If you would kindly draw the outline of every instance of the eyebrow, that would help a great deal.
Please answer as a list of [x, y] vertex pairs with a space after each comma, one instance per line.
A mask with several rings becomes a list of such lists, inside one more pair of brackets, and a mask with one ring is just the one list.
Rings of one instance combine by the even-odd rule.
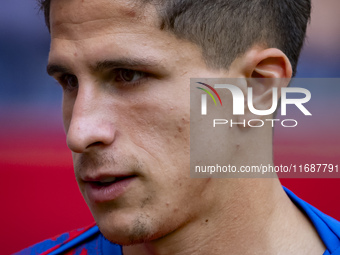
[[[127, 58], [120, 58], [122, 59], [113, 60], [109, 60], [99, 61], [94, 64], [96, 65], [90, 66], [90, 70], [94, 72], [101, 72], [109, 69], [120, 68], [146, 67], [155, 66], [159, 64], [159, 61], [154, 60], [156, 59], [146, 58], [135, 59]], [[46, 69], [48, 74], [52, 76], [57, 73], [72, 73], [71, 69], [68, 68], [62, 65], [50, 63], [51, 64], [48, 64]]]
[[49, 75], [52, 76], [57, 73], [71, 73], [71, 70], [66, 67], [62, 66], [63, 65], [53, 64], [48, 64], [46, 70]]
[[154, 59], [148, 58], [133, 59], [129, 58], [120, 58], [122, 59], [112, 60], [106, 60], [97, 62], [94, 66], [90, 68], [95, 72], [99, 72], [115, 68], [120, 68], [145, 67], [154, 66], [158, 65], [159, 62]]

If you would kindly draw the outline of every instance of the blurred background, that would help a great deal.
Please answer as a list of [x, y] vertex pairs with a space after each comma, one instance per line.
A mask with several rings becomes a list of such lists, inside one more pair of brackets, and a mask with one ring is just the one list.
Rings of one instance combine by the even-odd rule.
[[[1, 245], [0, 254], [10, 254], [35, 243], [64, 232], [91, 224], [93, 219], [78, 189], [73, 172], [71, 154], [66, 146], [61, 115], [61, 90], [54, 80], [46, 75], [46, 66], [49, 48], [49, 36], [42, 14], [39, 14], [35, 0], [2, 1], [0, 11], [0, 189], [2, 228], [0, 235]], [[313, 88], [312, 95], [325, 110], [318, 113], [319, 121], [311, 121], [304, 123], [300, 129], [287, 131], [277, 126], [275, 134], [275, 164], [329, 163], [340, 164], [340, 158], [340, 121], [339, 87], [325, 90], [321, 85]], [[308, 38], [300, 60], [297, 77], [340, 78], [340, 16], [337, 12], [340, 8], [340, 0], [313, 0], [312, 21], [308, 30]], [[335, 218], [340, 219], [339, 189], [340, 179], [281, 179], [282, 183], [308, 202]], [[315, 104], [312, 109], [320, 109]], [[333, 110], [327, 111], [327, 107]]]

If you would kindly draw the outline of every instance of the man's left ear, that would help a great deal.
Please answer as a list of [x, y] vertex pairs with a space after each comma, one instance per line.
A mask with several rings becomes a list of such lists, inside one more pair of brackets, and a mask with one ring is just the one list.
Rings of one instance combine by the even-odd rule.
[[[281, 87], [287, 87], [292, 76], [292, 68], [289, 60], [285, 54], [281, 50], [274, 48], [265, 49], [257, 48], [253, 48], [243, 56], [241, 62], [243, 62], [243, 75], [247, 80], [247, 87], [252, 87], [253, 96], [252, 94], [253, 103], [252, 104], [256, 110], [269, 110], [273, 105], [273, 96], [272, 94], [273, 88], [277, 88], [277, 102], [281, 95]], [[244, 117], [248, 119], [258, 118], [262, 116], [255, 116], [249, 111], [248, 104], [248, 100], [244, 100], [246, 101], [245, 109], [247, 109]]]
[[251, 64], [247, 67], [249, 68], [248, 73], [251, 76], [246, 78], [292, 78], [292, 68], [289, 60], [285, 54], [281, 50], [274, 48], [268, 48], [270, 49], [259, 50], [252, 54], [252, 58]]

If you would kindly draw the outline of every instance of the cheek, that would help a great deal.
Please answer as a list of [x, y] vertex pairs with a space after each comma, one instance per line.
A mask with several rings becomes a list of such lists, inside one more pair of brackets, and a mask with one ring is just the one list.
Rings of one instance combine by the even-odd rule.
[[189, 88], [184, 85], [174, 88], [173, 83], [170, 84], [164, 83], [150, 89], [146, 100], [137, 101], [129, 107], [127, 121], [131, 121], [131, 124], [127, 124], [131, 129], [128, 134], [134, 142], [155, 156], [165, 154], [169, 156], [181, 154], [185, 153], [188, 156], [190, 141], [189, 142], [190, 132], [190, 105]]
[[126, 108], [118, 109], [119, 112], [126, 113], [120, 117], [120, 126], [119, 131], [124, 137], [128, 138], [129, 142], [124, 141], [132, 147], [128, 150], [134, 152], [137, 157], [141, 158], [141, 161], [145, 163], [143, 170], [148, 184], [147, 189], [153, 194], [153, 198], [148, 201], [152, 204], [166, 203], [165, 200], [169, 202], [169, 210], [177, 210], [177, 207], [170, 209], [171, 205], [177, 200], [182, 197], [191, 188], [190, 179], [190, 130], [189, 107], [180, 107], [168, 99], [161, 102], [153, 101], [135, 103]]
[[129, 113], [126, 120], [130, 122], [125, 124], [129, 128], [124, 131], [135, 144], [145, 150], [154, 157], [164, 157], [161, 155], [167, 155], [167, 157], [172, 157], [175, 155], [188, 156], [190, 143], [189, 138], [190, 134], [189, 115], [189, 111], [185, 109], [181, 109], [178, 107], [174, 107], [170, 105], [147, 104], [147, 103], [142, 105], [137, 105], [129, 109]]

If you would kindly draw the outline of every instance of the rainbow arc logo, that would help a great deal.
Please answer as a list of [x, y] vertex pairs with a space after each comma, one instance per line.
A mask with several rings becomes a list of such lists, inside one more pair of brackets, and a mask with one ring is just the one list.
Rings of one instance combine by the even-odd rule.
[[[222, 102], [220, 97], [216, 90], [211, 86], [207, 84], [201, 82], [197, 82], [197, 83], [207, 87], [208, 88], [215, 93], [215, 94], [218, 98], [221, 105], [222, 107]], [[215, 104], [216, 105], [217, 105], [216, 101], [213, 95], [208, 90], [198, 87], [197, 88], [204, 91], [208, 94], [209, 94], [211, 98], [212, 98]]]
[[[202, 115], [206, 115], [207, 113], [207, 101], [206, 94], [203, 94], [201, 100], [202, 106], [201, 113]], [[222, 107], [223, 105], [221, 99], [219, 95], [215, 89], [211, 86], [207, 84], [201, 82], [197, 82], [197, 83], [206, 87], [210, 89], [217, 97], [221, 105]], [[217, 103], [212, 93], [206, 89], [199, 87], [195, 87], [198, 89], [202, 90], [208, 94], [213, 100], [215, 104], [216, 107]]]

